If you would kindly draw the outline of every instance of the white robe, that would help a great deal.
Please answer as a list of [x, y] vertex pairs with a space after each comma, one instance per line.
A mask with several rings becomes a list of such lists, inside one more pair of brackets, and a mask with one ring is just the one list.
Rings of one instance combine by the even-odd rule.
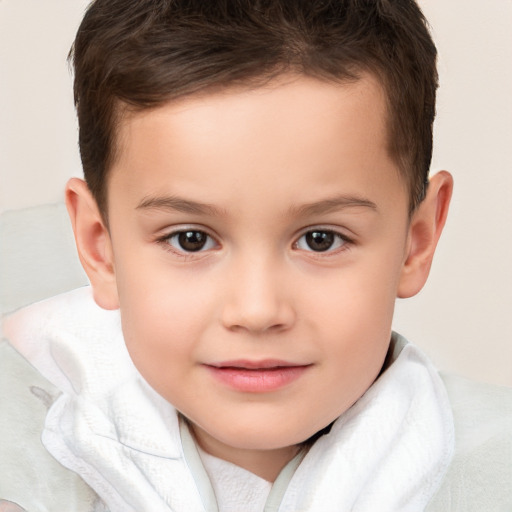
[[[131, 363], [123, 342], [117, 313], [100, 310], [93, 302], [87, 287], [24, 309], [5, 323], [9, 340], [37, 370], [35, 371], [5, 343], [1, 348], [0, 457], [0, 512], [9, 500], [28, 510], [124, 511], [135, 510], [188, 512], [214, 510], [201, 491], [208, 484], [197, 470], [192, 471], [184, 453], [176, 410], [147, 385]], [[394, 337], [393, 363], [359, 401], [334, 424], [330, 434], [318, 440], [279, 494], [280, 512], [353, 510], [368, 511], [512, 510], [512, 498], [509, 484], [512, 480], [512, 394], [509, 390], [467, 383], [451, 378], [440, 379], [422, 353], [399, 337]], [[42, 429], [44, 445], [67, 470], [57, 464], [37, 441]], [[455, 456], [452, 461], [453, 439], [453, 414], [455, 418]]]

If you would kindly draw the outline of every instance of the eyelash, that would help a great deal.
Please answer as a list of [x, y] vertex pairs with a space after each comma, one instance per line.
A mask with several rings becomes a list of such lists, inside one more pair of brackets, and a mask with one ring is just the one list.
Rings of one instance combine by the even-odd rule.
[[[190, 227], [176, 230], [159, 237], [156, 242], [160, 244], [168, 251], [179, 257], [187, 259], [196, 258], [203, 253], [219, 245], [213, 236], [203, 229]], [[332, 229], [319, 227], [310, 228], [303, 232], [292, 245], [293, 249], [301, 250], [317, 257], [324, 257], [339, 253], [348, 249], [354, 244], [354, 240]], [[337, 243], [341, 245], [332, 249], [332, 245], [324, 250], [316, 251], [311, 248], [307, 249], [299, 247], [300, 241], [309, 235], [313, 236], [313, 232], [334, 237], [333, 245]], [[201, 234], [206, 236], [205, 245], [194, 251], [188, 251], [182, 247], [181, 249], [171, 245], [170, 240], [187, 233]], [[205, 247], [213, 242], [214, 247]]]
[[[184, 249], [179, 249], [171, 245], [170, 241], [174, 238], [178, 237], [187, 233], [201, 233], [207, 237], [205, 244], [206, 245], [213, 241], [214, 245], [219, 245], [213, 236], [203, 229], [190, 227], [173, 231], [162, 236], [157, 239], [156, 242], [162, 245], [165, 250], [171, 252], [175, 255], [184, 259], [197, 258], [197, 256], [206, 251], [202, 247], [196, 251], [188, 251]], [[207, 250], [213, 248], [209, 246]]]
[[303, 250], [310, 253], [316, 257], [323, 257], [337, 254], [350, 248], [350, 246], [354, 244], [354, 240], [335, 230], [321, 227], [308, 228], [305, 232], [302, 233], [302, 234], [293, 245], [293, 247], [299, 249], [299, 244], [301, 240], [309, 235], [313, 236], [314, 233], [330, 236], [334, 238], [333, 245], [337, 243], [342, 245], [334, 248], [330, 246], [324, 250], [316, 251], [311, 248], [307, 249], [303, 248], [300, 250]]

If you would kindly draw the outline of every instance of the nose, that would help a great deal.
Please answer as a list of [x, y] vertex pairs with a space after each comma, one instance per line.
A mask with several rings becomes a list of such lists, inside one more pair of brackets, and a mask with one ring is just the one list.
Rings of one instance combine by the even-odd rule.
[[293, 302], [293, 290], [286, 284], [287, 278], [285, 270], [274, 261], [267, 259], [252, 257], [244, 260], [231, 268], [222, 313], [222, 320], [224, 327], [231, 331], [244, 331], [253, 333], [276, 332], [288, 330], [294, 323], [296, 319], [296, 314]]

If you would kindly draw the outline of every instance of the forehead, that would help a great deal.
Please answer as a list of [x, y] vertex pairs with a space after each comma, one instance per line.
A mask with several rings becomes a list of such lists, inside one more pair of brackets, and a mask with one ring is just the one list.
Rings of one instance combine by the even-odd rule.
[[[122, 109], [117, 129], [117, 139], [121, 148], [134, 129], [146, 128], [151, 124], [158, 129], [158, 123], [168, 123], [168, 119], [171, 114], [176, 125], [182, 123], [182, 128], [192, 122], [197, 129], [201, 126], [206, 127], [208, 122], [216, 124], [224, 120], [236, 125], [240, 128], [249, 123], [265, 123], [268, 130], [268, 120], [267, 111], [272, 110], [282, 125], [289, 121], [294, 127], [299, 119], [305, 128], [335, 110], [344, 110], [343, 116], [372, 111], [372, 119], [377, 121], [374, 126], [379, 129], [384, 128], [387, 116], [385, 91], [378, 79], [369, 73], [361, 73], [359, 79], [339, 81], [322, 80], [297, 74], [282, 75], [262, 85], [257, 86], [243, 85], [231, 85], [201, 92], [167, 102], [156, 107], [132, 112], [128, 109]], [[365, 118], [361, 118], [356, 124], [362, 128]]]
[[243, 194], [246, 188], [263, 192], [267, 189], [286, 191], [291, 181], [303, 182], [305, 187], [311, 187], [311, 176], [318, 176], [318, 188], [328, 189], [342, 174], [359, 173], [360, 185], [369, 190], [380, 186], [376, 175], [387, 170], [398, 177], [398, 169], [387, 153], [386, 102], [382, 86], [369, 74], [356, 81], [342, 84], [295, 76], [281, 77], [263, 87], [253, 88], [230, 88], [213, 93], [194, 96], [128, 116], [121, 121], [118, 134], [118, 156], [111, 170], [109, 196], [122, 192], [137, 195], [156, 195], [169, 188], [170, 181], [181, 189], [175, 192], [185, 193], [199, 181], [204, 185], [201, 200], [206, 201], [224, 186]]

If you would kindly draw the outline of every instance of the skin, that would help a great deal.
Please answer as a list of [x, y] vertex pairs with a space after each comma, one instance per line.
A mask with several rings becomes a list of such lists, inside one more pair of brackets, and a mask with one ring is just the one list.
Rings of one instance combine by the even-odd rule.
[[[452, 188], [452, 177], [444, 171], [432, 178], [426, 198], [411, 218], [408, 214], [408, 194], [395, 162], [388, 156], [384, 94], [378, 82], [368, 75], [354, 84], [333, 84], [303, 77], [283, 77], [266, 87], [252, 90], [234, 89], [175, 102], [124, 118], [119, 130], [120, 154], [111, 169], [108, 186], [108, 230], [84, 182], [75, 178], [67, 184], [67, 201], [82, 262], [89, 276], [97, 303], [106, 309], [120, 308], [127, 348], [141, 375], [189, 420], [198, 443], [208, 452], [245, 468], [272, 482], [297, 451], [298, 445], [342, 414], [369, 388], [381, 370], [389, 344], [395, 298], [412, 296], [423, 287], [446, 216]], [[272, 359], [302, 366], [299, 377], [271, 391], [255, 392], [235, 389], [218, 379], [210, 366], [231, 360], [260, 361]], [[183, 229], [208, 235], [206, 246], [196, 252], [184, 250], [176, 233]], [[315, 229], [326, 237], [332, 236], [332, 245], [322, 252], [305, 235]]]

